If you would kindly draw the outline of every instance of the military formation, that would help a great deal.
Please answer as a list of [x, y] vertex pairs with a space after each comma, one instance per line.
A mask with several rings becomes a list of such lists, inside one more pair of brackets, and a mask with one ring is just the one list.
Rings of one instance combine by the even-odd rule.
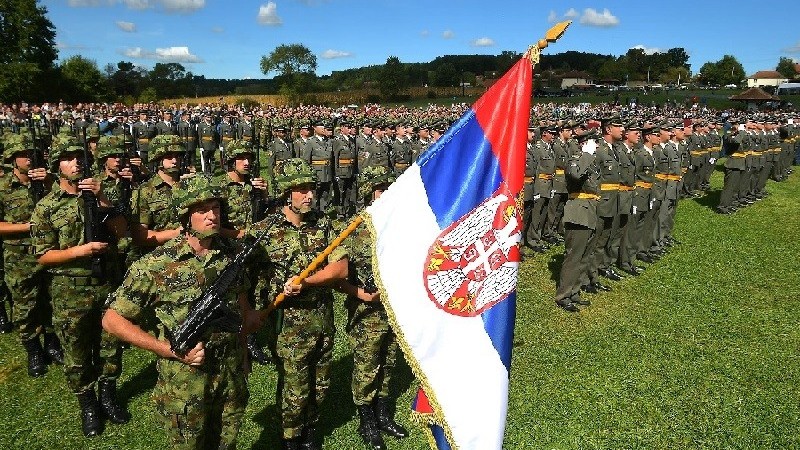
[[[306, 278], [298, 277], [352, 219], [437, 141], [468, 107], [464, 105], [412, 109], [300, 107], [296, 108], [136, 105], [133, 109], [103, 105], [43, 105], [2, 112], [2, 168], [0, 176], [0, 233], [3, 249], [0, 332], [16, 330], [28, 357], [28, 375], [41, 378], [51, 365], [62, 365], [69, 390], [75, 394], [85, 436], [101, 435], [106, 422], [123, 425], [131, 418], [116, 390], [126, 342], [157, 355], [158, 379], [153, 396], [175, 448], [234, 448], [248, 398], [247, 376], [253, 363], [274, 366], [278, 376], [278, 405], [283, 449], [320, 449], [317, 425], [330, 382], [334, 337], [333, 290], [345, 294], [346, 332], [353, 353], [352, 398], [360, 419], [358, 431], [367, 448], [385, 449], [384, 435], [403, 439], [409, 432], [394, 420], [389, 387], [400, 352], [372, 274], [371, 236], [366, 227], [359, 227]], [[524, 207], [523, 254], [527, 257], [564, 244], [564, 258], [557, 285], [555, 304], [572, 313], [591, 303], [580, 294], [611, 290], [600, 278], [615, 280], [638, 275], [679, 243], [672, 235], [679, 200], [707, 195], [713, 170], [724, 167], [725, 182], [717, 212], [727, 215], [767, 195], [766, 180], [782, 181], [793, 171], [800, 132], [794, 113], [767, 114], [602, 106], [588, 111], [552, 105], [534, 107], [528, 133], [524, 185], [520, 200]], [[241, 333], [208, 330], [194, 347], [179, 353], [169, 343], [197, 300], [246, 249], [252, 251], [231, 288], [218, 294], [226, 308], [241, 317]]]

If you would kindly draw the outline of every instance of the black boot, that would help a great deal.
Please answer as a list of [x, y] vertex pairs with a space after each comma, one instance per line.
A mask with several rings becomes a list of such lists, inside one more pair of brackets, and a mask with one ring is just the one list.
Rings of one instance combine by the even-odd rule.
[[31, 377], [39, 377], [43, 375], [47, 372], [47, 362], [45, 353], [40, 344], [38, 337], [22, 342], [28, 356], [28, 375]]
[[301, 437], [301, 444], [300, 448], [304, 450], [321, 450], [321, 446], [316, 443], [315, 438], [315, 428], [312, 426], [304, 426]]
[[0, 334], [5, 334], [9, 333], [13, 331], [13, 324], [11, 320], [10, 320], [6, 311], [5, 304], [4, 300], [0, 300]]
[[124, 424], [130, 421], [131, 415], [124, 407], [120, 405], [116, 397], [116, 381], [103, 380], [99, 382], [99, 399], [102, 410], [111, 422], [117, 424]]
[[366, 445], [375, 450], [382, 450], [387, 448], [378, 428], [373, 410], [370, 405], [362, 405], [357, 407], [360, 420], [360, 424], [358, 428], [358, 431]]
[[63, 365], [63, 361], [64, 355], [59, 341], [57, 337], [54, 333], [44, 333], [44, 348], [48, 358], [51, 364]]
[[265, 355], [262, 348], [257, 343], [255, 334], [251, 334], [247, 336], [247, 347], [251, 360], [256, 362], [261, 365], [267, 365], [270, 363], [270, 359]]
[[89, 437], [97, 436], [102, 433], [103, 424], [100, 409], [94, 390], [89, 390], [76, 395], [81, 409], [82, 429], [84, 436]]
[[282, 442], [282, 446], [283, 450], [301, 450], [301, 438], [294, 438], [292, 439], [283, 439]]
[[396, 438], [404, 438], [408, 436], [408, 431], [403, 427], [394, 421], [393, 417], [386, 399], [378, 397], [373, 401], [373, 406], [377, 423], [379, 429]]

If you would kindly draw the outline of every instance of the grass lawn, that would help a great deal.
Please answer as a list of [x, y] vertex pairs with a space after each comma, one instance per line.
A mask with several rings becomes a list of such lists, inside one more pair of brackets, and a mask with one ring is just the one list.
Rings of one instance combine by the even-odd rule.
[[[709, 197], [680, 202], [674, 235], [682, 244], [640, 276], [612, 284], [614, 291], [590, 297], [594, 305], [578, 314], [564, 313], [552, 302], [562, 247], [523, 262], [519, 285], [519, 301], [505, 449], [777, 449], [800, 448], [800, 285], [800, 172], [784, 183], [768, 183], [769, 197], [728, 217], [714, 214], [723, 174], [716, 172]], [[149, 395], [156, 379], [153, 357], [138, 350], [127, 350], [120, 389], [134, 417], [126, 426], [108, 425], [103, 436], [89, 440], [81, 436], [77, 402], [67, 390], [62, 371], [56, 366], [42, 379], [27, 378], [25, 356], [16, 334], [0, 336], [0, 449], [166, 449], [165, 434]], [[358, 422], [348, 389], [351, 363], [343, 333], [337, 335], [332, 387], [324, 409], [321, 431], [325, 434], [325, 449], [363, 448], [356, 432]], [[251, 378], [251, 400], [242, 430], [239, 449], [279, 449], [274, 369], [257, 366]], [[406, 412], [415, 388], [409, 369], [402, 365], [397, 376], [398, 417], [408, 425]], [[390, 449], [426, 449], [427, 443], [419, 429], [412, 429], [412, 436], [402, 441], [387, 440]], [[341, 330], [343, 310], [339, 307], [337, 320]]]

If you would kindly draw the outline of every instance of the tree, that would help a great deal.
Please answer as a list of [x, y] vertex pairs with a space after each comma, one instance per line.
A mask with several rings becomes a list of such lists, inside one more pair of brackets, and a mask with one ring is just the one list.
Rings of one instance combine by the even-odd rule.
[[150, 86], [154, 88], [159, 98], [173, 98], [180, 94], [181, 83], [186, 76], [186, 72], [184, 66], [178, 63], [156, 63], [153, 69], [149, 72]]
[[776, 67], [776, 71], [777, 71], [790, 80], [799, 76], [796, 69], [796, 64], [791, 58], [785, 57], [781, 57]]
[[385, 99], [390, 100], [396, 99], [399, 94], [407, 88], [408, 84], [408, 74], [400, 60], [395, 56], [390, 56], [386, 61], [385, 65], [381, 69], [378, 81], [381, 94]]
[[143, 78], [142, 73], [136, 69], [133, 63], [124, 61], [120, 61], [116, 64], [117, 70], [109, 78], [108, 83], [113, 93], [119, 98], [123, 98], [129, 96], [136, 96], [140, 93]]
[[730, 84], [739, 84], [745, 77], [744, 69], [741, 63], [732, 55], [726, 55], [717, 62], [707, 62], [702, 66], [698, 75], [699, 80], [708, 85], [715, 85], [720, 86]]
[[433, 86], [442, 87], [457, 86], [461, 75], [459, 73], [453, 64], [448, 62], [440, 65], [433, 71], [432, 82]]
[[309, 77], [313, 80], [317, 66], [316, 56], [305, 46], [301, 44], [281, 44], [267, 56], [262, 56], [260, 63], [261, 72], [268, 76], [272, 72], [277, 74], [276, 78], [280, 78], [281, 86], [280, 93], [290, 96], [290, 102], [294, 103], [310, 89]]
[[60, 66], [61, 75], [64, 82], [63, 89], [64, 93], [64, 97], [67, 101], [80, 102], [94, 102], [105, 98], [107, 94], [106, 87], [106, 80], [103, 74], [98, 68], [96, 62], [83, 57], [79, 55], [75, 55], [66, 59]]
[[36, 0], [0, 0], [0, 100], [13, 101], [32, 98], [36, 92], [38, 83], [43, 83], [43, 75], [53, 69], [53, 64], [57, 57], [57, 51], [55, 45], [55, 27], [46, 16], [48, 10], [43, 6], [38, 6]]

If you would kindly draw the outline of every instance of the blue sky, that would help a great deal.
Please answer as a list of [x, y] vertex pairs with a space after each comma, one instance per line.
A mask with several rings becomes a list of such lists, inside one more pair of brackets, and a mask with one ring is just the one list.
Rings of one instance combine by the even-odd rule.
[[562, 39], [545, 51], [555, 53], [571, 50], [620, 55], [639, 45], [647, 52], [682, 47], [687, 50], [694, 73], [706, 62], [719, 60], [724, 54], [732, 54], [743, 64], [747, 74], [774, 69], [781, 55], [800, 61], [800, 2], [761, 1], [749, 4], [737, 1], [673, 0], [669, 2], [639, 2], [610, 0], [594, 3], [575, 1], [539, 1], [413, 0], [399, 1], [369, 0], [43, 0], [56, 27], [60, 59], [79, 54], [96, 61], [100, 67], [123, 60], [150, 68], [157, 62], [180, 62], [191, 72], [211, 78], [263, 78], [259, 68], [260, 57], [281, 44], [302, 43], [318, 56], [318, 76], [348, 68], [385, 63], [387, 56], [398, 56], [402, 62], [425, 62], [443, 54], [498, 54], [504, 50], [522, 51], [539, 39], [552, 23], [570, 17], [574, 22]]

